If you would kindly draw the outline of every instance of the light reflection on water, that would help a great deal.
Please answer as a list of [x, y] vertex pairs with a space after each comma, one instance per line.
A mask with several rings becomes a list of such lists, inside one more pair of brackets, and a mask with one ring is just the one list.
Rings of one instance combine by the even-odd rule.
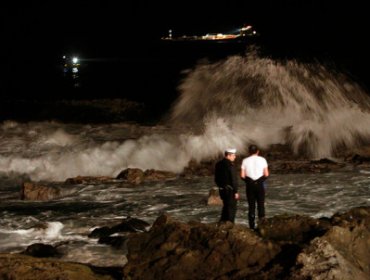
[[[196, 220], [206, 223], [218, 222], [221, 206], [207, 206], [206, 201], [209, 191], [214, 185], [212, 177], [203, 177], [190, 179], [178, 179], [164, 182], [148, 183], [137, 186], [126, 185], [119, 181], [113, 181], [108, 184], [91, 185], [83, 186], [79, 185], [73, 186], [74, 190], [69, 190], [69, 195], [59, 200], [44, 202], [30, 202], [17, 200], [19, 191], [17, 187], [7, 187], [0, 193], [2, 202], [0, 206], [1, 219], [0, 224], [0, 252], [20, 251], [32, 243], [41, 241], [52, 244], [67, 243], [62, 246], [66, 260], [80, 261], [87, 260], [98, 265], [107, 265], [107, 257], [115, 254], [119, 257], [112, 261], [109, 265], [122, 265], [122, 251], [113, 249], [108, 246], [97, 244], [97, 240], [86, 237], [93, 228], [104, 226], [112, 226], [117, 224], [124, 218], [129, 216], [145, 220], [151, 224], [161, 213], [167, 213], [177, 219], [184, 221]], [[370, 173], [356, 171], [347, 171], [338, 173], [318, 174], [272, 174], [268, 180], [266, 202], [266, 216], [270, 217], [281, 214], [293, 214], [308, 215], [314, 217], [330, 216], [339, 211], [344, 211], [357, 206], [370, 205]], [[247, 209], [244, 186], [240, 181], [241, 200], [239, 200], [236, 223], [247, 225]], [[41, 223], [50, 223], [49, 227], [56, 222], [62, 223], [63, 227], [54, 235], [45, 239], [45, 232], [38, 230], [29, 230], [35, 225]], [[81, 252], [85, 252], [87, 258], [81, 258]]]

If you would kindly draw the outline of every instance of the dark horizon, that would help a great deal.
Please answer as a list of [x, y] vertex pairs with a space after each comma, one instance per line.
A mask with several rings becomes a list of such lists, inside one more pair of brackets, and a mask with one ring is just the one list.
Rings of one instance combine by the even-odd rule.
[[277, 38], [283, 38], [289, 43], [298, 42], [302, 45], [316, 39], [329, 46], [341, 42], [344, 37], [352, 40], [354, 44], [363, 43], [363, 37], [366, 33], [369, 19], [363, 3], [339, 3], [332, 0], [322, 1], [316, 0], [304, 1], [282, 0], [274, 1], [270, 0], [258, 1], [231, 1], [227, 4], [193, 1], [180, 2], [176, 5], [155, 2], [141, 3], [130, 1], [123, 3], [116, 1], [107, 2], [97, 0], [88, 2], [82, 1], [65, 1], [59, 5], [42, 1], [8, 4], [1, 4], [2, 8], [3, 35], [7, 42], [5, 46], [8, 51], [22, 43], [31, 43], [27, 47], [43, 47], [42, 44], [48, 42], [57, 45], [64, 42], [68, 45], [75, 40], [91, 39], [106, 40], [113, 42], [122, 42], [154, 40], [166, 35], [170, 28], [177, 35], [203, 34], [211, 32], [224, 32], [230, 29], [247, 24], [253, 25], [266, 37], [272, 41]]
[[[193, 48], [185, 49], [181, 53], [165, 55], [167, 49], [161, 50], [160, 38], [168, 34], [168, 30], [172, 29], [175, 36], [188, 35], [199, 35], [215, 32], [223, 32], [249, 23], [260, 33], [259, 46], [269, 51], [268, 55], [275, 55], [280, 58], [297, 59], [337, 64], [341, 71], [347, 72], [358, 82], [369, 88], [370, 82], [367, 76], [367, 66], [370, 62], [369, 43], [365, 39], [369, 18], [363, 3], [350, 2], [350, 4], [338, 3], [333, 0], [324, 1], [314, 0], [302, 2], [288, 0], [242, 1], [231, 1], [226, 4], [194, 1], [180, 2], [175, 5], [165, 3], [128, 1], [124, 2], [94, 0], [87, 3], [83, 1], [66, 1], [61, 4], [37, 1], [23, 3], [1, 4], [4, 42], [3, 74], [0, 79], [1, 95], [9, 97], [20, 96], [31, 96], [24, 91], [33, 91], [35, 95], [46, 95], [53, 87], [48, 86], [59, 81], [61, 55], [77, 55], [94, 65], [108, 63], [115, 59], [129, 66], [122, 72], [127, 74], [128, 81], [146, 67], [151, 71], [142, 71], [155, 77], [149, 78], [147, 82], [158, 83], [158, 73], [154, 73], [157, 65], [160, 69], [173, 68], [167, 71], [169, 86], [174, 90], [182, 65], [172, 61], [188, 55], [194, 59], [187, 63], [196, 61]], [[69, 88], [57, 87], [61, 95]], [[75, 93], [66, 93], [71, 98]], [[121, 82], [118, 74], [116, 82]], [[134, 65], [135, 60], [139, 61], [138, 65]], [[117, 85], [115, 91], [121, 91]], [[160, 65], [162, 59], [164, 64]], [[132, 74], [129, 67], [133, 69]]]

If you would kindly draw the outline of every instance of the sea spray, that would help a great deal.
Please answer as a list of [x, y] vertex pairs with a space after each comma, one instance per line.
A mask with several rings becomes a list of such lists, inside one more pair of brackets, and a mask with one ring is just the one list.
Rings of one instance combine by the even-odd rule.
[[222, 130], [217, 136], [224, 137], [237, 138], [242, 143], [241, 148], [252, 142], [267, 147], [272, 144], [289, 144], [293, 152], [313, 158], [331, 157], [338, 148], [354, 148], [362, 142], [368, 140], [370, 135], [370, 98], [362, 88], [343, 74], [330, 71], [318, 63], [299, 63], [295, 60], [287, 61], [276, 61], [272, 59], [259, 57], [257, 53], [253, 51], [243, 56], [233, 56], [215, 63], [202, 63], [196, 66], [179, 85], [180, 96], [172, 110], [171, 121], [174, 125], [209, 126], [219, 123], [221, 118], [229, 127], [232, 133], [226, 136]]
[[1, 125], [0, 172], [27, 174], [33, 180], [45, 180], [62, 181], [70, 177], [80, 176], [116, 176], [125, 168], [153, 169], [180, 172], [193, 160], [198, 161], [214, 159], [221, 155], [225, 147], [235, 147], [242, 153], [246, 153], [248, 144], [255, 143], [265, 149], [274, 144], [284, 144], [289, 146], [295, 154], [315, 159], [330, 157], [342, 148], [353, 149], [370, 140], [370, 100], [366, 92], [358, 85], [343, 74], [332, 71], [317, 63], [299, 63], [295, 60], [281, 61], [261, 57], [254, 51], [242, 56], [232, 56], [214, 63], [203, 62], [188, 71], [179, 86], [179, 95], [170, 112], [170, 116], [165, 125], [143, 129], [137, 125], [89, 125], [65, 124], [50, 122], [21, 124], [13, 122], [5, 122]]

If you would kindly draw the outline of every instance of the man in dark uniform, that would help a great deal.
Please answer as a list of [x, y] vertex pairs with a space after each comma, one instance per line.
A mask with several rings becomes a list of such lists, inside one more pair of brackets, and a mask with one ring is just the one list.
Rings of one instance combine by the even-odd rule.
[[237, 200], [239, 199], [238, 188], [238, 183], [234, 163], [236, 156], [236, 149], [229, 149], [225, 151], [223, 159], [216, 163], [215, 170], [215, 182], [219, 189], [219, 193], [221, 198], [223, 202], [223, 205], [220, 222], [229, 221], [234, 223], [237, 207]]

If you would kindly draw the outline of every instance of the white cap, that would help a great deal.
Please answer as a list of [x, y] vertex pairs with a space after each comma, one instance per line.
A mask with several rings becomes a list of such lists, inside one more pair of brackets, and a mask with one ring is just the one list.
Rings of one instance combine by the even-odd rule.
[[234, 148], [229, 148], [231, 149], [226, 149], [225, 152], [228, 153], [235, 154], [237, 150]]

